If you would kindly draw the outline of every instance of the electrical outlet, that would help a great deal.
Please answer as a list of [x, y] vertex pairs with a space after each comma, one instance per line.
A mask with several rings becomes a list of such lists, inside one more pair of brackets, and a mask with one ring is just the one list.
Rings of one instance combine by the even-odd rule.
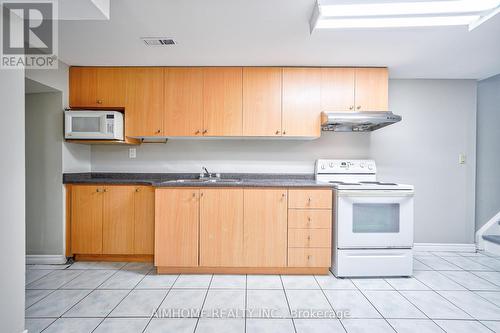
[[460, 153], [459, 156], [459, 164], [465, 164], [466, 162], [466, 155], [464, 153]]
[[136, 148], [129, 148], [129, 158], [133, 159], [136, 158]]

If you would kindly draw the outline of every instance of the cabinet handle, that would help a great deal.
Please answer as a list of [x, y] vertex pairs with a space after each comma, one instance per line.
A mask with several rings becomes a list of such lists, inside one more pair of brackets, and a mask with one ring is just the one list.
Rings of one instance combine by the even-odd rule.
[[196, 130], [195, 133], [195, 134], [199, 134], [200, 132], [200, 130]]
[[307, 260], [309, 260], [313, 257], [311, 255], [307, 255]]
[[354, 106], [349, 106], [349, 110], [353, 110], [354, 108]]
[[274, 133], [277, 135], [281, 132], [278, 130]]
[[200, 194], [200, 197], [204, 197], [202, 196], [204, 195], [202, 191]]
[[104, 187], [103, 192], [107, 192], [107, 189], [105, 188]]
[[140, 192], [140, 190], [141, 189], [137, 188], [136, 187], [135, 192]]
[[286, 194], [284, 193], [282, 193], [282, 197], [285, 198], [286, 196]]
[[156, 131], [156, 134], [160, 134], [161, 132], [160, 128], [159, 130], [158, 128]]
[[205, 134], [209, 131], [205, 129], [204, 131], [203, 129], [203, 134]]
[[308, 199], [309, 204], [310, 203], [311, 203], [312, 200], [310, 196]]
[[359, 104], [357, 107], [358, 110], [362, 108], [361, 107]]
[[98, 188], [96, 188], [96, 192], [99, 193], [100, 191], [100, 189]]
[[308, 242], [309, 241], [311, 240], [311, 236], [309, 235], [307, 238]]
[[103, 102], [104, 101], [100, 100], [95, 101], [98, 103], [96, 104], [103, 104]]
[[283, 135], [287, 134], [286, 133], [286, 131], [283, 131]]
[[196, 197], [196, 193], [192, 193], [192, 197], [195, 198]]

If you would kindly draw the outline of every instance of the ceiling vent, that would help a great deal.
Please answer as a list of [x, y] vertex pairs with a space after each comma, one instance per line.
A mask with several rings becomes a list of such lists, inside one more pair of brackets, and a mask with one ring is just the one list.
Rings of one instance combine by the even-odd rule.
[[161, 37], [160, 38], [156, 37], [144, 37], [140, 39], [148, 46], [165, 46], [174, 45], [176, 44], [175, 40], [171, 38], [167, 38]]

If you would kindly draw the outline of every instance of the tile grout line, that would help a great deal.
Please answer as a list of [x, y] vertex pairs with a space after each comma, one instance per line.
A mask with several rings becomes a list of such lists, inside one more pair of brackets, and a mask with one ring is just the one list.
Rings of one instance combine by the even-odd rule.
[[325, 297], [330, 306], [334, 312], [335, 316], [336, 320], [337, 319], [341, 326], [344, 330], [347, 333], [347, 331], [344, 325], [340, 319], [338, 318], [337, 317], [337, 313], [333, 305], [330, 301], [330, 300], [327, 296], [324, 290], [321, 286], [317, 280], [316, 276], [314, 274], [313, 277], [318, 285], [319, 285], [320, 289]]
[[206, 293], [200, 308], [200, 312], [198, 315], [196, 323], [194, 328], [193, 333], [197, 331], [196, 330], [198, 326], [204, 307], [208, 294], [210, 290], [210, 286], [211, 286], [213, 280], [214, 274], [212, 274], [207, 289]]
[[381, 317], [393, 331], [397, 333], [396, 331], [388, 321], [382, 314], [377, 307], [373, 304], [372, 303], [368, 298], [358, 286], [358, 285], [351, 280], [351, 281], [357, 289], [370, 304], [380, 315]]
[[292, 322], [293, 328], [295, 333], [297, 333], [296, 327], [295, 324], [294, 318], [291, 307], [290, 306], [289, 299], [288, 301], [288, 296], [285, 289], [282, 277], [282, 275], [279, 275], [280, 280], [282, 287], [283, 292], [285, 296], [285, 300], [286, 300], [290, 315], [291, 320]]
[[[178, 274], [171, 286], [167, 291], [167, 292], [160, 303], [156, 309], [157, 312], [161, 306], [170, 292], [171, 292], [172, 288], [175, 284], [179, 278], [181, 274]], [[144, 328], [143, 327], [142, 333], [144, 333], [147, 329], [151, 322], [153, 318], [153, 316], [151, 316], [148, 321]]]

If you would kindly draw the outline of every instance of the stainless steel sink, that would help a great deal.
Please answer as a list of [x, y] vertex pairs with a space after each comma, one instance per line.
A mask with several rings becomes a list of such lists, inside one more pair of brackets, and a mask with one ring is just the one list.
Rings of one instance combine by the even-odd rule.
[[191, 179], [184, 179], [170, 180], [162, 182], [166, 184], [170, 183], [209, 183], [207, 182], [214, 183], [236, 183], [241, 182], [241, 179], [233, 179], [225, 178], [227, 179], [221, 178], [195, 178]]

